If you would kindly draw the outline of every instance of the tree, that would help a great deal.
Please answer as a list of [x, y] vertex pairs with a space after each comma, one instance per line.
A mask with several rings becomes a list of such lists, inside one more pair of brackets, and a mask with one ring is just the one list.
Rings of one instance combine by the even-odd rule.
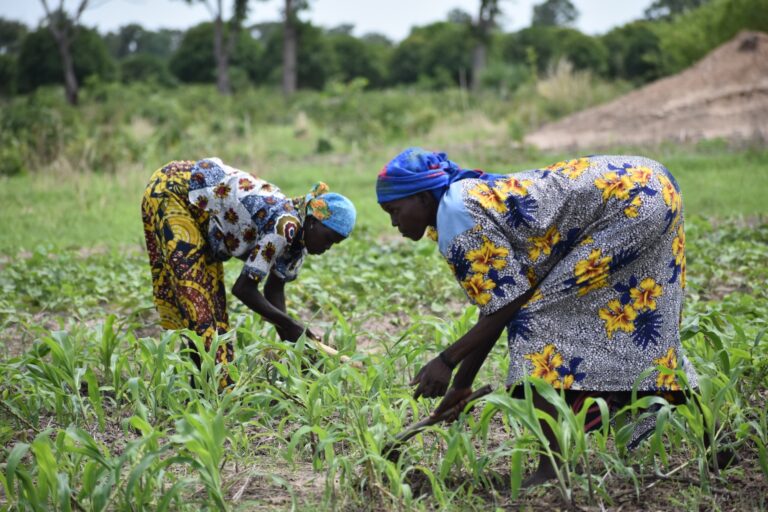
[[344, 82], [348, 82], [355, 78], [365, 78], [370, 86], [379, 87], [383, 85], [386, 72], [386, 59], [388, 55], [389, 46], [382, 47], [379, 43], [370, 43], [346, 33], [329, 32], [328, 38], [334, 53], [337, 66], [337, 78]]
[[81, 16], [87, 7], [89, 0], [80, 0], [77, 8], [70, 20], [64, 9], [64, 0], [60, 0], [59, 6], [55, 11], [51, 11], [46, 0], [41, 0], [46, 14], [46, 20], [48, 27], [56, 42], [61, 59], [64, 78], [66, 100], [72, 105], [76, 105], [78, 101], [78, 86], [71, 49], [72, 40]]
[[0, 18], [0, 94], [8, 95], [12, 94], [16, 91], [17, 71], [17, 58], [23, 39], [27, 32], [27, 27], [23, 24], [15, 21], [7, 20]]
[[472, 53], [472, 75], [471, 88], [475, 91], [479, 89], [481, 84], [481, 75], [487, 64], [487, 50], [493, 28], [496, 26], [496, 18], [500, 13], [499, 0], [481, 0], [477, 19], [472, 27], [472, 32], [474, 37], [475, 43]]
[[137, 53], [128, 56], [120, 62], [120, 75], [123, 83], [140, 82], [152, 82], [160, 85], [169, 86], [174, 85], [175, 81], [174, 77], [169, 73], [167, 62], [159, 57], [146, 53]]
[[659, 62], [660, 58], [660, 43], [659, 36], [654, 32], [650, 22], [639, 20], [613, 29], [601, 38], [608, 52], [607, 71], [609, 77], [632, 80], [636, 82], [647, 82], [655, 79], [660, 76]]
[[[302, 88], [322, 89], [328, 80], [337, 73], [338, 67], [331, 39], [323, 30], [307, 22], [297, 21], [293, 28], [295, 32], [294, 37], [296, 43], [295, 54], [295, 79], [294, 84], [300, 84]], [[263, 24], [260, 28], [265, 46], [265, 51], [261, 63], [262, 75], [268, 76], [270, 83], [285, 85], [285, 55], [284, 46], [286, 39], [284, 35], [285, 24], [281, 23], [273, 26]]]
[[178, 48], [184, 33], [178, 30], [162, 29], [158, 31], [148, 30], [137, 24], [130, 24], [119, 28], [117, 32], [110, 32], [104, 36], [104, 40], [112, 56], [117, 59], [123, 59], [129, 56], [143, 54], [152, 56], [167, 60]]
[[523, 29], [516, 33], [504, 36], [502, 47], [502, 54], [505, 61], [515, 64], [526, 64], [534, 54], [538, 71], [544, 71], [551, 64], [562, 58], [566, 59], [572, 63], [576, 69], [585, 69], [604, 74], [608, 57], [606, 48], [600, 40], [582, 33], [575, 29], [563, 27], [548, 26], [544, 27], [531, 27]]
[[545, 26], [566, 26], [572, 24], [578, 18], [579, 14], [576, 8], [570, 0], [545, 0], [543, 3], [533, 6], [533, 13], [532, 26], [536, 27]]
[[0, 18], [0, 55], [17, 55], [24, 37], [27, 33], [27, 28], [24, 24], [14, 21]]
[[297, 38], [298, 12], [308, 7], [308, 0], [284, 0], [283, 19], [283, 41], [282, 48], [283, 52], [282, 75], [282, 90], [285, 95], [290, 96], [296, 91], [298, 79], [297, 62]]
[[429, 83], [435, 87], [443, 87], [457, 84], [462, 73], [469, 69], [473, 42], [468, 35], [469, 27], [449, 22], [439, 22], [428, 25], [414, 28], [406, 39], [401, 42], [391, 54], [389, 65], [391, 82], [395, 84], [407, 84], [421, 81]]
[[208, 0], [184, 0], [190, 4], [200, 1], [207, 7], [213, 18], [214, 27], [213, 50], [216, 66], [216, 81], [219, 92], [226, 95], [231, 93], [231, 87], [229, 73], [230, 58], [234, 50], [235, 43], [243, 22], [247, 15], [248, 0], [234, 0], [233, 7], [233, 16], [229, 23], [228, 32], [225, 42], [225, 30], [223, 18], [223, 9], [222, 0], [215, 0], [215, 9]]
[[655, 0], [644, 12], [646, 18], [652, 20], [658, 20], [662, 19], [667, 20], [685, 12], [692, 10], [701, 6], [710, 1], [708, 0]]
[[[214, 36], [215, 28], [213, 22], [206, 22], [189, 29], [184, 35], [178, 49], [171, 58], [169, 65], [171, 71], [181, 82], [208, 83], [217, 83], [217, 72], [216, 59], [211, 41]], [[228, 60], [228, 68], [236, 66], [242, 68], [252, 81], [259, 81], [263, 70], [260, 66], [262, 51], [261, 44], [252, 38], [247, 31], [240, 31], [232, 52]]]
[[[23, 40], [18, 59], [18, 88], [21, 93], [29, 92], [42, 85], [63, 83], [64, 76], [62, 59], [57, 49], [57, 43], [50, 31], [43, 27], [30, 33]], [[74, 33], [71, 43], [71, 52], [73, 56], [73, 71], [76, 83], [83, 83], [89, 76], [96, 76], [104, 80], [112, 80], [114, 73], [114, 64], [110, 57], [106, 46], [96, 30], [81, 27]]]

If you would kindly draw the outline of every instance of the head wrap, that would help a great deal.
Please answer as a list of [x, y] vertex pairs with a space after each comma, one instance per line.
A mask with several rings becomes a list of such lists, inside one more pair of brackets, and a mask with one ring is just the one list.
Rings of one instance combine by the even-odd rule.
[[446, 153], [431, 152], [417, 147], [411, 147], [402, 152], [390, 161], [379, 173], [376, 186], [377, 198], [379, 203], [387, 202], [410, 196], [425, 191], [431, 191], [439, 201], [449, 185], [456, 181], [469, 178], [478, 178], [484, 175], [483, 171], [461, 169], [457, 164], [448, 159]]
[[324, 225], [346, 238], [351, 232], [354, 226], [356, 218], [356, 210], [352, 202], [341, 194], [328, 192], [328, 185], [319, 181], [305, 197], [307, 214], [317, 219]]

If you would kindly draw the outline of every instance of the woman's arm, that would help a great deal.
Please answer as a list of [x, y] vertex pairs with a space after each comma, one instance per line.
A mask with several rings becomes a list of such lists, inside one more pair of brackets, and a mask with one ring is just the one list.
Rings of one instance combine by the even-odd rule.
[[[410, 384], [418, 386], [414, 394], [416, 398], [420, 396], [430, 397], [443, 396], [447, 390], [453, 368], [460, 362], [462, 363], [454, 381], [454, 389], [469, 389], [477, 373], [509, 321], [529, 299], [533, 293], [532, 289], [491, 315], [480, 316], [477, 323], [462, 337], [422, 368]], [[440, 409], [444, 408], [445, 399], [440, 405]]]
[[270, 273], [268, 278], [264, 287], [264, 296], [273, 306], [284, 313], [286, 313], [285, 294], [284, 292], [285, 288], [285, 281], [279, 278], [272, 273]]
[[[275, 325], [282, 337], [289, 341], [297, 341], [305, 331], [305, 327], [286, 313], [284, 299], [283, 287], [273, 283], [272, 291], [268, 290], [270, 279], [269, 277], [265, 286], [265, 293], [272, 294], [277, 293], [276, 288], [280, 287], [280, 294], [282, 298], [282, 303], [275, 304], [259, 291], [256, 282], [241, 273], [232, 289], [232, 293], [247, 306], [268, 321]], [[271, 298], [278, 299], [274, 294]]]

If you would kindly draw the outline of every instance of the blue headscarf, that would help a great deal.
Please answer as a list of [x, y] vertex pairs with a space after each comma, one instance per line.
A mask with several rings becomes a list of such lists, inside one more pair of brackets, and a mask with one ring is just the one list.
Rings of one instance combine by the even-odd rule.
[[382, 169], [377, 178], [376, 189], [378, 202], [383, 203], [403, 198], [425, 191], [431, 191], [435, 196], [439, 200], [451, 184], [462, 179], [473, 178], [483, 178], [489, 176], [481, 171], [462, 169], [455, 163], [448, 159], [446, 154], [428, 151], [417, 147], [410, 147], [394, 158]]
[[356, 210], [352, 202], [347, 198], [341, 194], [328, 192], [328, 186], [324, 183], [320, 182], [315, 185], [310, 193], [305, 196], [307, 214], [312, 216], [321, 222], [322, 224], [340, 234], [345, 238], [349, 236], [355, 224], [356, 218]]

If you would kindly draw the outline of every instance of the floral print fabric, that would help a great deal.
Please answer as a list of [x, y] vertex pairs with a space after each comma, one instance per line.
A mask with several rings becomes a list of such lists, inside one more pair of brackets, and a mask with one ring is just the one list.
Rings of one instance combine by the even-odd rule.
[[[200, 226], [205, 225], [208, 219], [208, 214], [190, 206], [187, 196], [191, 171], [194, 161], [178, 161], [170, 163], [153, 173], [142, 199], [142, 216], [153, 286], [153, 299], [160, 318], [160, 325], [166, 329], [191, 329], [204, 338], [205, 348], [209, 349], [212, 338], [216, 333], [223, 334], [229, 330], [223, 277], [224, 273], [222, 262], [212, 259]], [[216, 358], [224, 365], [234, 357], [232, 344], [219, 346]], [[226, 369], [220, 379], [221, 388], [227, 387], [230, 382]], [[192, 351], [192, 359], [199, 365], [199, 355]]]
[[[559, 388], [604, 391], [630, 390], [645, 370], [657, 369], [638, 384], [641, 391], [673, 391], [681, 388], [675, 374], [658, 368], [683, 369], [690, 385], [696, 386], [696, 376], [681, 350], [679, 327], [685, 281], [685, 240], [682, 203], [678, 187], [669, 171], [653, 159], [627, 156], [595, 156], [556, 163], [546, 168], [499, 176], [491, 180], [467, 179], [453, 183], [439, 205], [437, 225], [439, 247], [471, 303], [479, 307], [482, 315], [494, 313], [535, 286], [535, 293], [508, 324], [510, 359], [508, 386], [529, 375], [539, 377]], [[457, 234], [455, 225], [472, 226]]]
[[279, 188], [250, 174], [223, 164], [218, 158], [208, 158], [195, 163], [191, 170], [189, 197], [190, 202], [210, 216], [207, 233], [207, 240], [215, 258], [222, 261], [235, 257], [244, 261], [242, 273], [255, 281], [259, 281], [272, 272], [285, 281], [294, 281], [303, 262], [305, 251], [302, 241], [301, 231], [305, 214], [303, 208], [298, 208], [294, 201], [282, 194]]

